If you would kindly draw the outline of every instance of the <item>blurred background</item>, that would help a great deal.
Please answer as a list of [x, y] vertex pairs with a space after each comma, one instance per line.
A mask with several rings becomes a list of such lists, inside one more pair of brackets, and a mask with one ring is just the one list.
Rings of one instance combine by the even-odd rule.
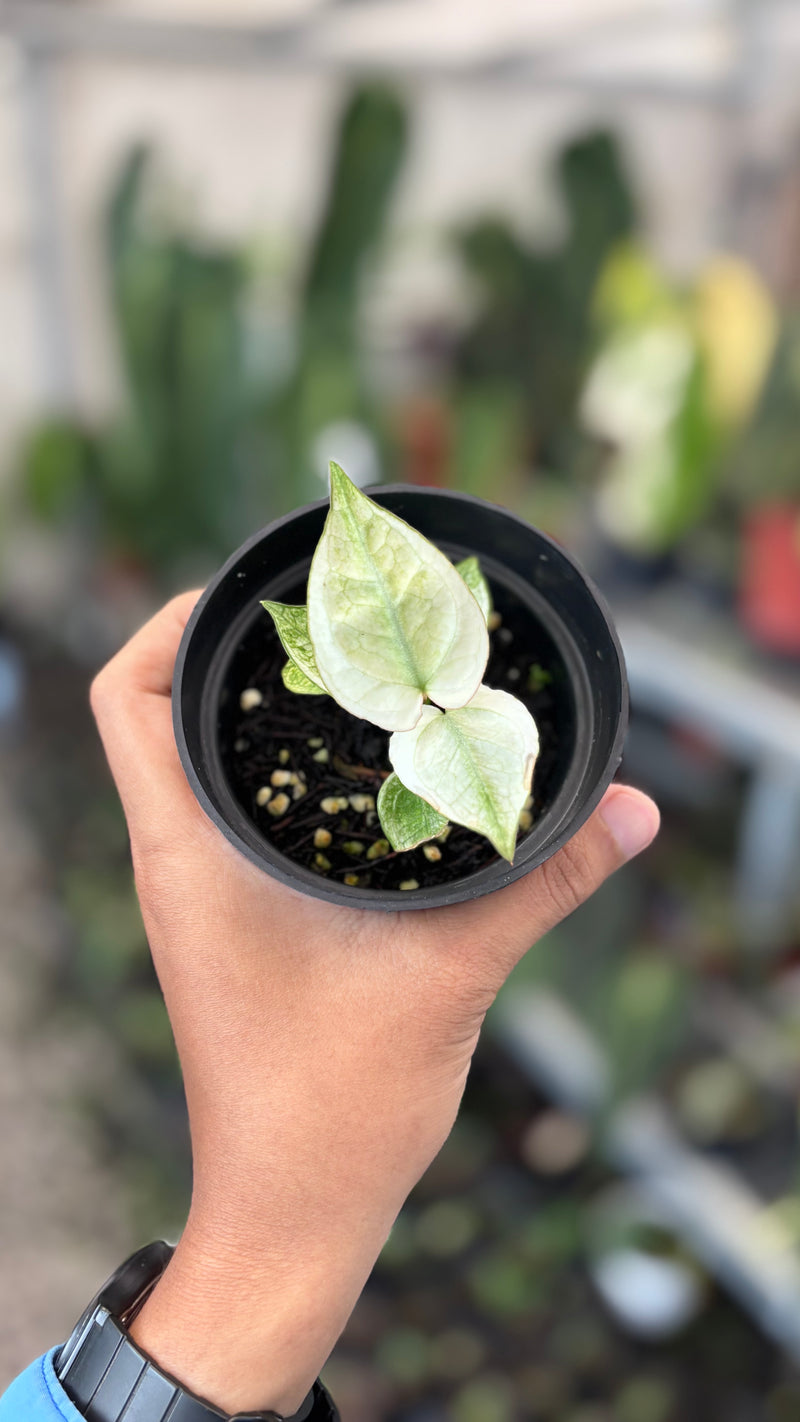
[[138, 915], [121, 813], [87, 711], [90, 676], [170, 591], [204, 580], [243, 538], [278, 514], [322, 495], [330, 456], [362, 484], [398, 479], [462, 489], [514, 508], [575, 551], [612, 601], [628, 661], [634, 710], [624, 774], [659, 798], [665, 820], [659, 842], [523, 963], [491, 1016], [455, 1134], [410, 1201], [327, 1372], [346, 1422], [786, 1422], [800, 1418], [800, 305], [800, 9], [790, 0], [300, 0], [9, 0], [0, 7], [0, 897], [0, 1246], [4, 1263], [0, 1383], [67, 1332], [89, 1296], [130, 1247], [181, 1227], [190, 1177], [180, 1078]]

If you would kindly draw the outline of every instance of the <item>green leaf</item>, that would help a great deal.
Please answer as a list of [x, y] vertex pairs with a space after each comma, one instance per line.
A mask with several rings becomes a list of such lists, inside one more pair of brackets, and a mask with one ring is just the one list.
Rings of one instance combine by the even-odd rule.
[[447, 819], [424, 800], [406, 788], [396, 774], [391, 774], [382, 786], [377, 801], [377, 810], [382, 829], [393, 848], [399, 852], [412, 849], [441, 833], [448, 823]]
[[454, 565], [456, 570], [475, 597], [487, 622], [492, 610], [492, 599], [489, 585], [481, 570], [478, 558], [474, 555], [460, 561]]
[[482, 685], [466, 706], [443, 712], [427, 704], [413, 730], [393, 733], [389, 747], [390, 762], [404, 785], [449, 819], [485, 835], [503, 857], [512, 863], [520, 815], [530, 790], [534, 763], [538, 752], [538, 735], [534, 720], [523, 704], [511, 695]]
[[308, 588], [309, 631], [321, 679], [336, 701], [351, 713], [389, 730], [410, 730], [419, 718], [426, 695], [439, 706], [462, 706], [477, 690], [489, 655], [488, 635], [480, 606], [450, 562], [437, 548], [404, 521], [371, 501], [331, 462], [331, 507], [311, 565]]
[[327, 694], [321, 686], [307, 677], [298, 665], [290, 659], [284, 666], [281, 673], [283, 682], [287, 689], [297, 694], [306, 695], [314, 695]]
[[[318, 692], [326, 693], [326, 688], [317, 666], [308, 627], [308, 614], [306, 606], [294, 606], [266, 600], [260, 603], [272, 617], [281, 642], [290, 660]], [[289, 685], [284, 674], [284, 683], [292, 690], [307, 694], [307, 690], [300, 685]]]

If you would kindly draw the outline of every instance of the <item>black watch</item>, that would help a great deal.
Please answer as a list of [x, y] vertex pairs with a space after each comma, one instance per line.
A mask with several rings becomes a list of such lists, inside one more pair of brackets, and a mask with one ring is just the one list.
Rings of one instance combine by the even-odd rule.
[[81, 1316], [70, 1337], [55, 1356], [55, 1372], [68, 1397], [87, 1422], [219, 1422], [219, 1418], [229, 1422], [340, 1422], [338, 1411], [324, 1386], [318, 1380], [292, 1419], [284, 1419], [272, 1411], [236, 1414], [235, 1419], [186, 1390], [138, 1349], [126, 1332], [171, 1259], [174, 1248], [160, 1240], [137, 1251], [116, 1270]]

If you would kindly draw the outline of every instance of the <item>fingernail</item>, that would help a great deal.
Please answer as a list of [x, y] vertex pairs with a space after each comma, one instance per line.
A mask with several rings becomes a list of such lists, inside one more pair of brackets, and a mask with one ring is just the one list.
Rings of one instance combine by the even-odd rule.
[[637, 791], [617, 789], [600, 808], [601, 817], [617, 843], [625, 859], [630, 859], [647, 847], [655, 837], [659, 826], [659, 816], [657, 808], [649, 798]]

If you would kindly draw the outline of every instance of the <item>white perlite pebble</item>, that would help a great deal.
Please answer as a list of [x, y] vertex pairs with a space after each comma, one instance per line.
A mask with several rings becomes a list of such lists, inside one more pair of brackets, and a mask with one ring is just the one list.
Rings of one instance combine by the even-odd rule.
[[307, 744], [311, 749], [317, 749], [323, 746], [324, 743], [322, 737], [315, 737], [308, 739]]
[[256, 708], [261, 705], [263, 700], [262, 693], [256, 688], [253, 687], [244, 689], [240, 696], [240, 706], [242, 711], [247, 712]]
[[390, 847], [389, 842], [385, 839], [377, 839], [369, 848], [366, 853], [366, 859], [373, 860], [382, 857], [389, 853]]
[[315, 831], [313, 843], [316, 849], [324, 849], [330, 846], [332, 840], [332, 836], [330, 832], [323, 828], [319, 828]]
[[375, 802], [374, 797], [368, 794], [354, 794], [349, 797], [349, 803], [351, 808], [358, 813], [366, 813], [375, 809]]
[[429, 862], [438, 862], [442, 856], [442, 851], [437, 845], [431, 844], [427, 844], [423, 846], [423, 854]]
[[399, 888], [404, 891], [411, 890], [415, 890], [419, 888], [419, 882], [415, 879], [408, 879], [400, 883]]
[[272, 797], [272, 789], [268, 786], [265, 785], [260, 787], [256, 794], [256, 804], [262, 807], [268, 804]]
[[278, 787], [283, 787], [292, 783], [292, 773], [288, 771], [280, 769], [272, 772], [270, 778], [271, 786]]
[[327, 748], [322, 748], [314, 752], [312, 759], [316, 762], [326, 764], [329, 760], [329, 752]]
[[320, 807], [325, 814], [335, 814], [348, 808], [348, 799], [344, 797], [329, 796], [322, 799], [320, 803]]
[[282, 815], [289, 808], [290, 802], [289, 796], [284, 793], [280, 793], [273, 798], [269, 803], [267, 807], [269, 814], [275, 817]]

